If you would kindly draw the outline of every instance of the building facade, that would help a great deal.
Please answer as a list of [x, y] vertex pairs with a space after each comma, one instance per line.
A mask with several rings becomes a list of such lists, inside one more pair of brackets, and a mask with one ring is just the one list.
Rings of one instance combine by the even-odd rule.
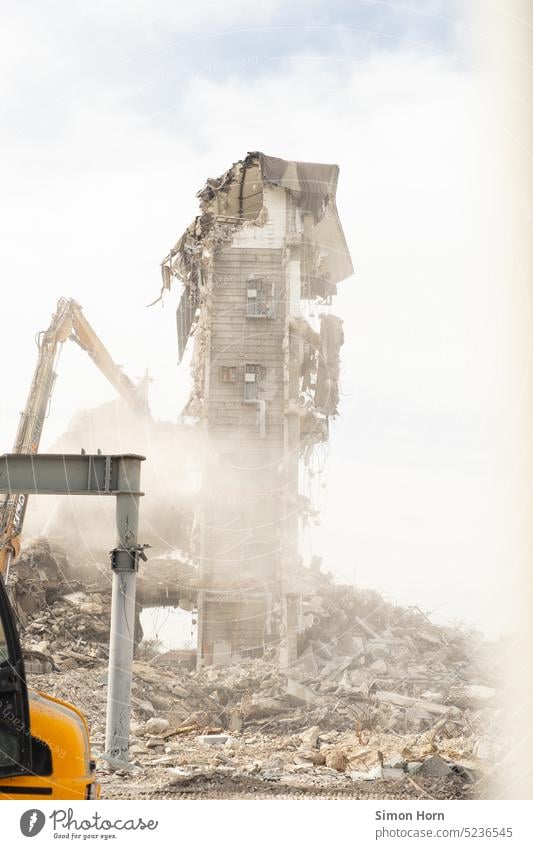
[[298, 529], [302, 513], [309, 509], [299, 492], [300, 461], [313, 446], [328, 439], [328, 420], [337, 413], [339, 352], [342, 341], [342, 322], [329, 311], [337, 284], [354, 272], [334, 202], [339, 168], [334, 165], [292, 162], [253, 152], [199, 191], [200, 212], [162, 263], [164, 286], [169, 289], [174, 278], [183, 286], [177, 314], [178, 345], [180, 360], [190, 337], [194, 337], [192, 360], [193, 390], [184, 413], [206, 431], [201, 507], [195, 523], [194, 540], [199, 571], [198, 632], [198, 663], [233, 663], [243, 658], [275, 651], [285, 665], [295, 659], [306, 571], [298, 554]]

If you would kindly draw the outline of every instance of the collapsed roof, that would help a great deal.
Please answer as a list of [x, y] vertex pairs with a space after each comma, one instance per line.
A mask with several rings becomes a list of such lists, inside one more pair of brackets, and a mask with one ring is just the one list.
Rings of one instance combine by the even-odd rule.
[[261, 226], [268, 219], [268, 211], [263, 202], [263, 189], [264, 185], [281, 187], [291, 194], [302, 217], [304, 241], [320, 250], [322, 273], [333, 285], [353, 274], [353, 267], [336, 206], [336, 195], [339, 167], [334, 164], [299, 162], [265, 155], [261, 152], [250, 152], [245, 159], [235, 163], [221, 177], [208, 179], [197, 195], [200, 201], [201, 212], [188, 227], [162, 263], [163, 286], [169, 289], [172, 276], [187, 284], [197, 275], [200, 258], [199, 248], [204, 246], [206, 238], [213, 235], [213, 227], [217, 227], [215, 243], [229, 240], [235, 228], [249, 222]]

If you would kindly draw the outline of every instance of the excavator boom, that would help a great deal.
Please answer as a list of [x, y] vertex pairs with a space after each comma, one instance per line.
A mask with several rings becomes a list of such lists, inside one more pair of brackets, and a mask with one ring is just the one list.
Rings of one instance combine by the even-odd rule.
[[84, 315], [80, 306], [75, 301], [69, 300], [72, 325], [72, 330], [70, 338], [86, 351], [96, 365], [121, 396], [129, 405], [134, 412], [142, 415], [148, 412], [146, 400], [140, 396], [137, 387], [113, 360], [111, 356]]

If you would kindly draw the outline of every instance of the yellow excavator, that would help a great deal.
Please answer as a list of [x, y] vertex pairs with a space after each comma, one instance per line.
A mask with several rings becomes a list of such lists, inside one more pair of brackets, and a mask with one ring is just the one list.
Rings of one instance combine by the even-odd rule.
[[[91, 758], [88, 726], [84, 716], [72, 705], [27, 687], [22, 653], [14, 614], [6, 588], [10, 567], [19, 554], [21, 533], [28, 501], [28, 495], [13, 493], [0, 497], [0, 799], [93, 799], [99, 796], [94, 762]], [[79, 304], [71, 299], [61, 298], [48, 329], [37, 336], [38, 359], [25, 409], [22, 413], [13, 451], [19, 454], [37, 453], [56, 378], [55, 368], [61, 346], [69, 338], [83, 348], [136, 414], [148, 414], [147, 402], [136, 386], [115, 363], [84, 315]]]

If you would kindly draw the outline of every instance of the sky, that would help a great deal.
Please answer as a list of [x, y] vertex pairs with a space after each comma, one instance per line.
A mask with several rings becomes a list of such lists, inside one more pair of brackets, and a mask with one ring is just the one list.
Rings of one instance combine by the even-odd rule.
[[[443, 622], [465, 621], [495, 637], [513, 626], [514, 565], [518, 557], [509, 452], [523, 394], [514, 377], [513, 320], [529, 306], [510, 297], [498, 243], [503, 175], [499, 152], [499, 129], [492, 115], [493, 83], [469, 45], [473, 25], [454, 0], [310, 2], [215, 3], [130, 0], [3, 3], [0, 39], [0, 209], [4, 347], [0, 425], [2, 451], [10, 450], [36, 359], [35, 332], [46, 327], [60, 295], [75, 297], [117, 361], [134, 380], [150, 370], [152, 411], [161, 419], [175, 420], [189, 391], [188, 362], [178, 368], [175, 329], [176, 292], [147, 310], [160, 290], [159, 263], [197, 211], [196, 190], [251, 150], [294, 159], [339, 163], [338, 208], [355, 267], [354, 276], [341, 284], [334, 311], [344, 319], [341, 414], [334, 424], [320, 490], [312, 491], [321, 509], [321, 525], [304, 533], [303, 554], [318, 553], [338, 579], [376, 588], [399, 603], [418, 605]], [[78, 408], [91, 408], [115, 396], [81, 350], [65, 346], [41, 449], [55, 442]]]

